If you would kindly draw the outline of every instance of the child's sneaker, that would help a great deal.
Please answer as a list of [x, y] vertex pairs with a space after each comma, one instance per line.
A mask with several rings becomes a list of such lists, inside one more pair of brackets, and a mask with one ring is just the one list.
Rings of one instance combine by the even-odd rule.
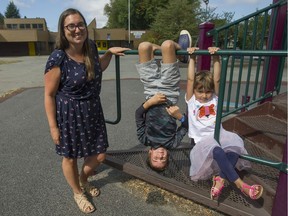
[[[187, 49], [187, 48], [191, 47], [192, 43], [192, 41], [191, 36], [187, 30], [182, 30], [180, 33], [180, 34], [179, 38], [178, 43], [181, 47], [181, 49], [186, 51]], [[187, 55], [181, 55], [180, 57], [179, 55], [179, 60], [184, 63], [187, 63], [189, 59], [189, 56]]]

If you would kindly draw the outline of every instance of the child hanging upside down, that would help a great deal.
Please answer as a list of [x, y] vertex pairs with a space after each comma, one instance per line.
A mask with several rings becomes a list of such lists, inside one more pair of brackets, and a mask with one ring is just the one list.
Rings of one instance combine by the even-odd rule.
[[[139, 54], [139, 62], [136, 67], [140, 75], [140, 79], [144, 86], [144, 93], [146, 97], [146, 101], [137, 109], [135, 115], [137, 130], [137, 136], [139, 141], [143, 144], [151, 147], [148, 153], [148, 158], [147, 162], [150, 167], [157, 171], [162, 171], [167, 167], [169, 160], [169, 149], [177, 147], [187, 132], [188, 126], [187, 117], [181, 113], [179, 108], [176, 104], [180, 94], [180, 89], [179, 85], [180, 79], [180, 74], [178, 62], [176, 55], [176, 50], [184, 49], [179, 44], [171, 40], [165, 40], [161, 46], [147, 42], [142, 42], [139, 46], [138, 50]], [[159, 67], [154, 57], [154, 50], [161, 50], [162, 54], [162, 60]], [[192, 41], [186, 40], [187, 44], [185, 49], [190, 46], [191, 42]], [[178, 128], [176, 120], [180, 120], [181, 124]], [[179, 37], [181, 42], [183, 37]]]

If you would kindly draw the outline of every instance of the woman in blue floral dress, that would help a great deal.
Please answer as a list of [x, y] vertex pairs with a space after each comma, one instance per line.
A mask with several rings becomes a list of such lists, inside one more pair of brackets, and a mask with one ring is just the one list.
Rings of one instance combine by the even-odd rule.
[[[112, 55], [124, 55], [124, 51], [129, 50], [128, 48], [116, 47], [110, 48], [103, 56], [99, 57], [95, 43], [88, 39], [87, 24], [82, 14], [78, 10], [70, 8], [64, 11], [59, 18], [58, 29], [58, 38], [56, 44], [56, 48], [50, 55], [46, 64], [44, 80], [45, 82], [45, 108], [50, 129], [51, 136], [53, 141], [56, 145], [56, 152], [63, 157], [62, 168], [64, 175], [74, 194], [74, 198], [80, 210], [85, 213], [89, 213], [95, 211], [95, 206], [86, 198], [85, 192], [91, 196], [98, 196], [100, 192], [96, 187], [90, 184], [87, 180], [89, 176], [93, 173], [95, 169], [105, 158], [105, 153], [108, 146], [107, 132], [100, 97], [102, 73], [109, 65]], [[82, 168], [79, 175], [77, 163], [77, 158], [85, 158]]]

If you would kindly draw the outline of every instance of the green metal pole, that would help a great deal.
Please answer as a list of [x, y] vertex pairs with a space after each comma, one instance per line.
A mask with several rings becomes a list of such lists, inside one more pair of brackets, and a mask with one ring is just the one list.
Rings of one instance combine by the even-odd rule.
[[109, 120], [105, 120], [106, 123], [113, 124], [118, 124], [120, 122], [121, 118], [121, 90], [120, 73], [120, 61], [119, 56], [115, 56], [115, 61], [116, 79], [116, 97], [117, 115], [116, 120], [113, 121]]

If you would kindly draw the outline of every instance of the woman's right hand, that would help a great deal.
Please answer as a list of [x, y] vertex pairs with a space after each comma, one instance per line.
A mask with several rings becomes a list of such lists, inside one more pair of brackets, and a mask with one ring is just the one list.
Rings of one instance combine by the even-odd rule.
[[122, 47], [112, 47], [106, 52], [110, 52], [112, 54], [120, 56], [124, 56], [125, 55], [124, 52], [132, 49], [128, 48]]
[[55, 128], [50, 128], [50, 132], [53, 142], [57, 145], [61, 144], [60, 143], [60, 132], [58, 127], [53, 127]]

